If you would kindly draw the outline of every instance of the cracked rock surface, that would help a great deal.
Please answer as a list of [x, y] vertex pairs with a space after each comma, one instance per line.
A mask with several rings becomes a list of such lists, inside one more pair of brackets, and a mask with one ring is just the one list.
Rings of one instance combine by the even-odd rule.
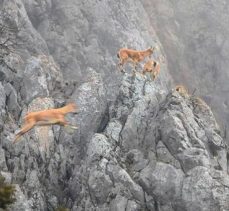
[[193, 92], [196, 88], [196, 94], [200, 95], [211, 107], [214, 112], [216, 117], [222, 128], [228, 130], [229, 110], [229, 84], [227, 83], [229, 78], [228, 72], [229, 62], [227, 58], [229, 51], [229, 41], [227, 38], [229, 34], [228, 28], [229, 12], [229, 2], [225, 0], [215, 1], [211, 1], [205, 0], [201, 1], [197, 0], [192, 0], [188, 2], [181, 0], [172, 1], [160, 0], [141, 0], [149, 16], [150, 22], [157, 34], [163, 47], [168, 63], [169, 69], [176, 83], [184, 84]]
[[[54, 210], [62, 206], [74, 211], [191, 211], [222, 211], [229, 210], [228, 203], [229, 199], [228, 154], [226, 144], [215, 118], [209, 106], [199, 98], [193, 95], [183, 96], [171, 89], [173, 81], [168, 69], [164, 51], [141, 1], [108, 1], [40, 0], [36, 1], [18, 0], [0, 0], [0, 15], [6, 12], [9, 18], [2, 20], [6, 26], [14, 26], [17, 30], [17, 46], [5, 59], [7, 65], [0, 65], [0, 173], [5, 177], [7, 182], [15, 184], [17, 200], [8, 210], [43, 211]], [[15, 134], [23, 124], [23, 117], [28, 112], [63, 106], [68, 102], [75, 102], [80, 110], [78, 114], [67, 114], [67, 120], [78, 127], [77, 131], [55, 125], [34, 128], [24, 135], [17, 144], [12, 144]], [[153, 55], [153, 59], [165, 58], [161, 65], [161, 72], [154, 82], [140, 74], [143, 65], [138, 65], [138, 72], [134, 75], [130, 64], [125, 67], [127, 73], [123, 74], [118, 71], [116, 54], [119, 48], [124, 47], [144, 49], [152, 45], [158, 48]]]

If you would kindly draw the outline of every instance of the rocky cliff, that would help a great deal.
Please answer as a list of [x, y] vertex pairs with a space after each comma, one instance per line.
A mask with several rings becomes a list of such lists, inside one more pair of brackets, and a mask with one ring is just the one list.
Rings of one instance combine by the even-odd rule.
[[[211, 110], [205, 102], [193, 95], [183, 95], [171, 89], [172, 82], [163, 48], [151, 23], [144, 6], [141, 1], [80, 1], [66, 0], [47, 1], [1, 0], [0, 5], [2, 18], [0, 23], [15, 31], [3, 33], [1, 38], [3, 42], [11, 33], [16, 41], [0, 66], [0, 152], [0, 169], [7, 182], [15, 184], [17, 191], [15, 204], [10, 207], [11, 210], [56, 210], [60, 205], [75, 211], [87, 210], [136, 211], [144, 210], [157, 211], [228, 210], [229, 186], [229, 178], [227, 172], [227, 147]], [[18, 144], [12, 144], [15, 135], [22, 123], [22, 118], [27, 112], [62, 106], [70, 101], [76, 103], [81, 111], [76, 115], [68, 115], [68, 120], [78, 126], [78, 130], [67, 130], [59, 126], [36, 127], [23, 136]], [[153, 82], [138, 73], [132, 75], [131, 66], [126, 66], [127, 73], [123, 74], [118, 71], [116, 54], [120, 47], [144, 49], [150, 46], [158, 47], [153, 57], [158, 60], [163, 59], [160, 76]]]
[[[228, 69], [229, 65], [228, 60], [229, 46], [229, 42], [227, 38], [229, 35], [228, 26], [228, 20], [229, 2], [222, 0], [218, 1], [198, 0], [185, 1], [179, 0], [175, 1], [157, 0], [142, 0], [144, 6], [149, 16], [150, 22], [157, 34], [163, 47], [168, 63], [169, 69], [176, 83], [181, 83], [187, 85], [192, 92], [196, 90], [196, 94], [200, 95], [210, 105], [214, 112], [218, 121], [223, 129], [228, 130], [229, 110], [228, 104], [229, 98], [229, 86], [228, 82], [229, 78]], [[227, 137], [227, 142], [229, 141]]]

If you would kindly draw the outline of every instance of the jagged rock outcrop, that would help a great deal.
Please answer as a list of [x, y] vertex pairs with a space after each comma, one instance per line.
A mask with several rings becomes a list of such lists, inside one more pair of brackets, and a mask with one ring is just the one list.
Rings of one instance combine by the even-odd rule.
[[[28, 1], [22, 1], [33, 26], [42, 37], [48, 47], [50, 53], [58, 63], [64, 72], [63, 76], [65, 80], [74, 81], [81, 83], [86, 80], [88, 72], [86, 67], [90, 67], [101, 73], [102, 77], [106, 79], [104, 81], [108, 95], [108, 99], [113, 98], [117, 92], [119, 84], [114, 78], [121, 80], [116, 67], [117, 61], [116, 55], [119, 48], [124, 46], [131, 48], [144, 49], [150, 46], [157, 46], [158, 48], [154, 58], [161, 56], [161, 47], [156, 35], [150, 23], [143, 7], [140, 1], [118, 1], [114, 2], [110, 1], [78, 1], [70, 0], [64, 1], [60, 0], [54, 1], [47, 1], [39, 0], [38, 2]], [[163, 71], [165, 75], [169, 76], [167, 71]]]
[[228, 89], [229, 91], [228, 79], [229, 81], [228, 69], [229, 63], [227, 57], [229, 50], [229, 43], [227, 38], [229, 34], [227, 29], [228, 19], [228, 2], [224, 0], [217, 1], [197, 0], [192, 0], [188, 3], [181, 0], [174, 1], [152, 0], [142, 0], [145, 9], [150, 19], [150, 21], [160, 40], [164, 50], [165, 55], [168, 60], [168, 65], [175, 82], [185, 84], [193, 92], [196, 88], [196, 94], [201, 95], [211, 107], [214, 112], [216, 117], [222, 128], [228, 130], [229, 110], [228, 104], [229, 98]]
[[[87, 157], [83, 165], [85, 169], [80, 175], [85, 174], [82, 179], [86, 187], [77, 198], [73, 210], [173, 210], [228, 210], [228, 205], [229, 189], [227, 185], [228, 178], [227, 169], [227, 151], [225, 143], [220, 134], [219, 128], [209, 107], [197, 97], [191, 96], [184, 98], [177, 92], [171, 92], [167, 95], [160, 90], [154, 83], [146, 81], [139, 73], [135, 76], [126, 73], [116, 101], [110, 111], [110, 118], [104, 132], [95, 134], [88, 144]], [[80, 178], [77, 170], [75, 175], [72, 179], [71, 187], [74, 184], [79, 188], [79, 183], [74, 183], [74, 178]]]
[[[157, 47], [154, 58], [159, 60], [164, 57], [162, 48], [141, 1], [73, 1], [43, 1], [9, 0], [11, 1], [0, 1], [0, 13], [6, 12], [8, 18], [3, 20], [5, 25], [16, 28], [18, 45], [5, 59], [6, 65], [0, 65], [0, 172], [9, 183], [16, 184], [17, 200], [10, 210], [54, 210], [61, 205], [75, 211], [89, 210], [134, 211], [146, 210], [155, 211], [228, 210], [229, 182], [227, 171], [227, 149], [218, 126], [210, 109], [202, 100], [194, 96], [183, 97], [177, 92], [171, 90], [172, 79], [169, 74], [166, 59], [161, 65], [161, 72], [158, 78], [153, 82], [140, 74], [133, 75], [130, 66], [126, 66], [127, 74], [121, 74], [116, 67], [118, 60], [115, 55], [120, 47], [143, 49], [152, 45]], [[78, 130], [71, 130], [56, 126], [36, 127], [23, 136], [18, 144], [12, 144], [16, 132], [23, 123], [23, 117], [27, 112], [61, 106], [70, 101], [76, 103], [79, 108], [79, 114], [66, 116], [69, 121], [78, 126]]]

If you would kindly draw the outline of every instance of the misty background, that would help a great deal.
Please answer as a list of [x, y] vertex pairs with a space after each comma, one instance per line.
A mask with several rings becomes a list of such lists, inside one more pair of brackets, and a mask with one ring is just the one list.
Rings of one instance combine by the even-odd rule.
[[[97, 211], [222, 211], [229, 210], [228, 141], [227, 135], [229, 116], [229, 73], [228, 69], [229, 33], [228, 27], [229, 15], [228, 1], [198, 0], [65, 0], [0, 0], [0, 173], [5, 179], [6, 183], [16, 185], [16, 201], [8, 208], [13, 211], [30, 210], [44, 211], [50, 210]], [[59, 126], [35, 127], [23, 136], [17, 144], [12, 144], [15, 134], [23, 124], [23, 118], [27, 112], [59, 107], [69, 102], [75, 102], [81, 111], [76, 115], [68, 115], [67, 120], [78, 126], [78, 130], [70, 132]], [[121, 47], [143, 50], [151, 46], [156, 48], [152, 58], [160, 62], [161, 70], [155, 81], [148, 80], [138, 73], [133, 76], [130, 63], [125, 66], [126, 74], [121, 73], [117, 67], [118, 62], [117, 53]], [[184, 96], [173, 90], [178, 83], [186, 86], [191, 96]], [[138, 72], [142, 70], [145, 61], [138, 65]], [[207, 103], [200, 102], [198, 96]]]

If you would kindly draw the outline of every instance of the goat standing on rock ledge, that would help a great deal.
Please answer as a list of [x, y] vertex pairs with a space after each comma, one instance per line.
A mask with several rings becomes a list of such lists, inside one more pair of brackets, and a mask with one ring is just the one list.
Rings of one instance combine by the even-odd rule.
[[120, 49], [117, 55], [117, 56], [120, 60], [118, 65], [120, 66], [118, 67], [122, 67], [121, 71], [124, 72], [125, 72], [123, 68], [124, 64], [128, 62], [132, 62], [134, 66], [134, 71], [136, 71], [137, 64], [142, 61], [148, 56], [151, 57], [155, 48], [150, 47], [149, 49], [143, 51], [139, 51], [125, 48]]
[[155, 79], [159, 73], [160, 71], [160, 64], [157, 62], [153, 60], [149, 60], [149, 61], [145, 63], [144, 68], [142, 74], [144, 75], [148, 72], [150, 73], [151, 77], [152, 80], [156, 80]]

